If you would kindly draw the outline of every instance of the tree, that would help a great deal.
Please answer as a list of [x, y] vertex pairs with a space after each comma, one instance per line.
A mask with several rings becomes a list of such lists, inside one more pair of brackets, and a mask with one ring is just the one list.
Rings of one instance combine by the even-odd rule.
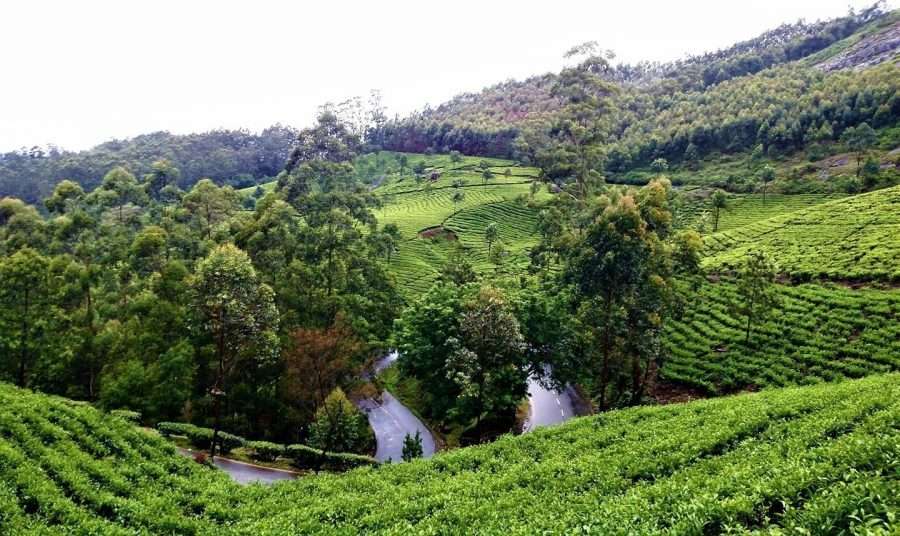
[[664, 158], [656, 158], [651, 164], [651, 170], [658, 174], [664, 174], [668, 169], [668, 161]]
[[397, 367], [402, 375], [418, 379], [423, 392], [423, 409], [427, 417], [436, 421], [447, 419], [456, 402], [460, 392], [458, 385], [446, 375], [445, 368], [448, 356], [455, 350], [447, 341], [460, 339], [459, 324], [463, 308], [465, 290], [461, 286], [439, 282], [405, 308], [395, 324], [394, 337], [399, 356]]
[[202, 227], [204, 236], [208, 241], [212, 236], [212, 229], [238, 209], [239, 203], [239, 196], [235, 190], [229, 186], [219, 187], [210, 179], [200, 179], [184, 197], [182, 201], [183, 205], [194, 217]]
[[473, 282], [477, 280], [477, 276], [471, 263], [462, 246], [457, 244], [452, 250], [446, 262], [441, 269], [440, 274], [440, 279], [451, 283], [457, 286], [461, 286]]
[[205, 259], [198, 263], [196, 271], [191, 283], [195, 309], [200, 321], [200, 331], [212, 341], [216, 363], [214, 382], [209, 391], [213, 399], [214, 423], [210, 454], [215, 457], [220, 421], [221, 400], [226, 394], [226, 382], [241, 361], [249, 364], [270, 362], [277, 354], [277, 339], [274, 332], [278, 322], [278, 313], [275, 307], [272, 288], [260, 281], [248, 255], [230, 243], [216, 247]]
[[737, 273], [737, 296], [739, 300], [733, 308], [737, 315], [746, 317], [746, 329], [745, 344], [749, 344], [753, 324], [767, 318], [773, 308], [779, 305], [779, 301], [775, 282], [777, 269], [772, 259], [761, 252], [750, 252]]
[[599, 407], [604, 410], [623, 401], [639, 402], [651, 370], [659, 365], [662, 354], [662, 330], [666, 320], [678, 303], [679, 296], [674, 278], [676, 273], [689, 273], [697, 256], [685, 250], [699, 246], [700, 240], [697, 236], [671, 237], [671, 214], [668, 209], [669, 181], [656, 180], [641, 189], [615, 197], [603, 196], [587, 214], [592, 217], [582, 233], [572, 236], [569, 246], [562, 250], [564, 265], [562, 280], [555, 285], [571, 285], [574, 338], [566, 343], [567, 350], [561, 354], [573, 356], [568, 361], [553, 364], [553, 373], [559, 382], [579, 381], [597, 395]]
[[309, 328], [296, 328], [289, 334], [289, 343], [283, 354], [285, 369], [282, 381], [287, 398], [295, 407], [308, 414], [318, 407], [322, 407], [327, 396], [343, 382], [351, 377], [353, 370], [351, 362], [361, 354], [363, 345], [343, 318], [339, 317], [334, 324], [325, 329]]
[[454, 150], [449, 153], [451, 162], [454, 163], [459, 163], [463, 160], [462, 156], [460, 152]]
[[610, 70], [609, 60], [614, 57], [613, 52], [600, 50], [596, 42], [591, 41], [575, 46], [564, 54], [565, 59], [578, 58], [578, 64], [562, 69], [551, 89], [551, 95], [562, 100], [563, 106], [552, 129], [555, 134], [553, 142], [539, 159], [541, 166], [550, 177], [557, 177], [563, 173], [575, 179], [577, 195], [583, 199], [587, 198], [592, 183], [601, 181], [605, 155], [601, 147], [609, 135], [608, 124], [600, 119], [610, 107], [610, 97], [617, 89], [603, 78]]
[[499, 229], [498, 225], [494, 221], [486, 227], [484, 237], [486, 243], [488, 248], [488, 256], [490, 259], [493, 244], [499, 239]]
[[419, 431], [417, 430], [414, 436], [410, 436], [410, 434], [406, 434], [403, 441], [402, 460], [406, 462], [412, 461], [414, 459], [422, 457], [423, 451], [422, 439]]
[[145, 192], [131, 173], [122, 167], [116, 167], [108, 172], [104, 177], [101, 186], [92, 193], [92, 197], [99, 200], [101, 205], [115, 207], [117, 212], [117, 220], [120, 225], [125, 224], [125, 206], [129, 204], [142, 204], [147, 198]]
[[716, 189], [710, 197], [713, 214], [714, 225], [713, 232], [717, 232], [721, 211], [729, 209], [729, 202], [727, 194], [720, 189]]
[[865, 121], [857, 126], [847, 128], [842, 134], [840, 140], [852, 151], [856, 153], [856, 176], [859, 177], [861, 169], [861, 163], [866, 152], [877, 143], [877, 134]]
[[162, 159], [154, 162], [151, 166], [151, 172], [144, 176], [144, 183], [147, 195], [154, 201], [160, 201], [162, 197], [162, 192], [167, 186], [177, 184], [180, 177], [180, 171], [175, 167], [173, 163], [166, 159]]
[[5, 348], [3, 361], [10, 365], [15, 364], [11, 367], [17, 385], [23, 387], [28, 384], [28, 374], [39, 353], [35, 341], [47, 326], [48, 271], [49, 261], [33, 249], [25, 247], [5, 259], [0, 259], [0, 328], [0, 348]]
[[696, 170], [698, 166], [699, 152], [697, 147], [694, 143], [689, 143], [684, 152], [683, 159], [689, 169]]
[[359, 452], [365, 447], [368, 425], [366, 418], [347, 398], [342, 389], [338, 387], [329, 394], [316, 412], [315, 420], [310, 427], [310, 446], [320, 449], [323, 455], [329, 452]]
[[456, 212], [458, 204], [463, 201], [465, 197], [465, 193], [457, 188], [451, 195], [451, 199], [454, 205], [454, 212]]
[[483, 185], [487, 185], [485, 184], [490, 180], [494, 178], [494, 176], [493, 172], [489, 169], [483, 169], [482, 174], [482, 179]]
[[501, 291], [491, 287], [482, 287], [475, 298], [466, 303], [460, 321], [460, 337], [448, 340], [448, 344], [453, 350], [446, 363], [447, 376], [460, 387], [460, 400], [458, 409], [463, 415], [475, 418], [475, 429], [480, 442], [482, 438], [481, 422], [485, 414], [500, 416], [511, 413], [526, 394], [528, 373], [525, 358], [525, 345], [518, 323]]
[[63, 180], [58, 183], [50, 197], [44, 200], [44, 204], [50, 213], [63, 214], [71, 210], [72, 206], [82, 201], [85, 194], [83, 189], [78, 183], [68, 180]]
[[403, 177], [404, 171], [408, 165], [408, 156], [405, 154], [400, 154], [397, 158], [399, 169], [400, 176]]
[[774, 180], [775, 176], [775, 171], [773, 167], [767, 164], [761, 170], [759, 174], [760, 179], [763, 184], [763, 203], [765, 206], [766, 199], [766, 195], [769, 183]]

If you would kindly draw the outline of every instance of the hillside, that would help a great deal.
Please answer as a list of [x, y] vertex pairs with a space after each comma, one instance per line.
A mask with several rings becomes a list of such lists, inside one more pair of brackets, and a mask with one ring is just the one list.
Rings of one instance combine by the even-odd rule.
[[[422, 293], [430, 287], [456, 248], [464, 248], [466, 258], [478, 273], [516, 273], [528, 263], [527, 250], [537, 242], [536, 218], [539, 208], [526, 203], [529, 196], [537, 201], [549, 198], [544, 187], [531, 197], [531, 188], [540, 171], [506, 160], [463, 157], [454, 163], [448, 155], [430, 155], [384, 152], [376, 156], [385, 163], [377, 168], [378, 184], [372, 191], [384, 204], [374, 212], [380, 223], [397, 225], [401, 238], [397, 251], [387, 266], [397, 277], [402, 292], [409, 298]], [[486, 228], [491, 222], [498, 225], [499, 241], [491, 247], [503, 251], [502, 262], [494, 263], [488, 259], [488, 248], [484, 237]], [[409, 168], [420, 166], [423, 179], [408, 171], [400, 173], [397, 162], [401, 157], [406, 158]], [[357, 169], [367, 169], [367, 161], [357, 162]], [[452, 196], [460, 192], [464, 198], [454, 203]], [[492, 178], [484, 179], [483, 169], [488, 170]]]
[[900, 450], [900, 379], [896, 374], [822, 386], [780, 390], [680, 405], [616, 411], [478, 447], [462, 449], [430, 460], [334, 476], [319, 476], [273, 486], [241, 488], [216, 473], [179, 456], [163, 440], [84, 405], [0, 385], [0, 522], [6, 531], [18, 534], [59, 534], [81, 531], [94, 534], [193, 534], [384, 533], [441, 531], [518, 534], [580, 530], [601, 533], [760, 531], [896, 530], [893, 514], [900, 505], [896, 463]]
[[706, 240], [708, 254], [704, 262], [711, 270], [728, 270], [751, 250], [766, 251], [775, 257], [783, 274], [798, 280], [818, 279], [891, 282], [900, 279], [900, 247], [896, 239], [900, 226], [900, 186], [825, 203], [751, 224], [744, 227], [711, 235]]
[[[776, 160], [812, 148], [817, 153], [839, 138], [844, 129], [866, 122], [877, 128], [895, 125], [900, 111], [897, 105], [897, 57], [900, 12], [883, 12], [876, 8], [828, 22], [788, 24], [727, 49], [667, 64], [611, 65], [600, 75], [617, 86], [600, 121], [605, 135], [605, 169], [610, 179], [632, 180], [660, 157], [688, 176], [695, 175], [697, 161], [720, 155], [740, 155], [761, 146], [763, 153]], [[565, 119], [564, 102], [553, 91], [559, 75], [550, 74], [521, 81], [510, 81], [485, 89], [481, 94], [465, 94], [439, 106], [385, 125], [385, 148], [415, 152], [459, 150], [466, 154], [505, 157], [539, 165], [549, 157], [541, 152], [556, 135]], [[889, 152], [899, 144], [894, 136], [882, 148]]]

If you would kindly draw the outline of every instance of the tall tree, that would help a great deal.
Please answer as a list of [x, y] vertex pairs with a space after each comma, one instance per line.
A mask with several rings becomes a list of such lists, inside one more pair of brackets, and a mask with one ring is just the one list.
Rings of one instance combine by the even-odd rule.
[[448, 345], [454, 349], [446, 363], [447, 375], [460, 387], [461, 412], [475, 418], [475, 428], [479, 441], [483, 438], [481, 425], [484, 414], [501, 415], [511, 413], [527, 393], [527, 363], [525, 359], [525, 346], [518, 322], [504, 296], [495, 288], [483, 287], [476, 297], [467, 303], [460, 320], [460, 338], [448, 340]]
[[713, 215], [714, 227], [713, 232], [717, 232], [721, 213], [721, 211], [729, 209], [729, 201], [726, 193], [720, 189], [716, 189], [710, 197], [711, 205], [713, 209]]
[[865, 121], [856, 126], [847, 128], [842, 134], [840, 139], [848, 148], [856, 154], [856, 176], [859, 177], [861, 169], [861, 163], [867, 151], [877, 143], [877, 134]]
[[775, 170], [771, 165], [766, 165], [760, 170], [759, 177], [763, 184], [763, 203], [765, 206], [766, 200], [766, 196], [768, 188], [769, 183], [773, 181], [775, 177]]
[[221, 401], [226, 394], [226, 382], [241, 361], [268, 362], [277, 355], [277, 339], [274, 332], [278, 322], [278, 313], [274, 305], [272, 290], [269, 286], [261, 283], [247, 254], [229, 243], [216, 248], [198, 264], [192, 283], [195, 309], [200, 320], [202, 332], [212, 340], [216, 362], [215, 380], [210, 389], [214, 407], [214, 429], [210, 452], [215, 456], [220, 424]]
[[28, 375], [39, 354], [36, 341], [46, 327], [49, 288], [48, 283], [48, 274], [49, 260], [30, 248], [24, 248], [4, 259], [0, 259], [0, 328], [0, 345], [5, 348], [4, 359], [13, 371], [16, 384], [23, 387], [28, 384]]
[[733, 307], [735, 313], [746, 318], [745, 343], [749, 344], [753, 325], [768, 317], [771, 312], [779, 303], [779, 299], [775, 283], [777, 268], [773, 260], [762, 252], [755, 251], [749, 253], [737, 274], [737, 296], [739, 300]]

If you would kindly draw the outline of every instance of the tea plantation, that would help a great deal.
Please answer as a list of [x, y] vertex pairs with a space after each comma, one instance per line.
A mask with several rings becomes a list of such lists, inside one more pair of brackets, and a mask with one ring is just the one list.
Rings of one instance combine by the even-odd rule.
[[798, 533], [889, 533], [895, 529], [900, 502], [900, 376], [892, 374], [820, 386], [794, 388], [666, 406], [642, 407], [577, 419], [563, 425], [406, 464], [358, 470], [342, 475], [321, 475], [269, 486], [238, 487], [221, 474], [181, 457], [162, 439], [88, 406], [0, 385], [0, 527], [4, 534], [148, 534], [455, 533], [522, 534], [572, 532], [606, 534]]
[[713, 234], [706, 239], [708, 255], [704, 263], [710, 270], [727, 270], [737, 265], [752, 250], [762, 250], [776, 258], [781, 271], [797, 280], [820, 279], [864, 281], [900, 281], [900, 242], [897, 238], [900, 233], [900, 187], [893, 187], [825, 203], [751, 224], [746, 226]]

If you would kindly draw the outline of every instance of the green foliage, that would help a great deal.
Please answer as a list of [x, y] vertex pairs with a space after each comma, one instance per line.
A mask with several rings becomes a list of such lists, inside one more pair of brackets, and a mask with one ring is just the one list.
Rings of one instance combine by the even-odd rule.
[[285, 454], [286, 451], [285, 446], [275, 443], [263, 441], [248, 441], [244, 445], [252, 451], [251, 456], [255, 459], [266, 462], [273, 462], [279, 457]]
[[338, 471], [344, 471], [360, 467], [368, 467], [377, 466], [378, 462], [373, 458], [366, 456], [350, 453], [323, 452], [322, 450], [299, 444], [286, 446], [286, 455], [292, 459], [295, 466], [302, 469], [324, 469]]
[[110, 410], [110, 414], [117, 417], [127, 421], [134, 425], [140, 425], [141, 421], [141, 412], [133, 411], [125, 409]]
[[776, 261], [781, 272], [797, 280], [822, 279], [849, 280], [891, 281], [900, 279], [899, 244], [896, 238], [900, 223], [898, 212], [892, 208], [900, 199], [900, 186], [873, 192], [820, 204], [799, 211], [756, 222], [743, 227], [721, 232], [706, 238], [705, 242], [707, 255], [703, 262], [705, 267], [712, 270], [728, 270], [739, 266], [749, 251], [764, 251]]
[[217, 130], [204, 133], [181, 135], [159, 132], [141, 135], [131, 139], [110, 141], [84, 151], [73, 152], [52, 148], [46, 150], [36, 147], [0, 154], [0, 197], [13, 196], [34, 203], [51, 194], [58, 182], [66, 179], [78, 184], [86, 191], [96, 188], [104, 175], [119, 165], [143, 179], [147, 194], [156, 199], [162, 192], [163, 184], [188, 189], [201, 178], [210, 177], [218, 184], [229, 184], [239, 189], [274, 178], [283, 168], [298, 133], [294, 128], [274, 124], [258, 133], [241, 130]]
[[[599, 533], [696, 533], [712, 527], [746, 531], [807, 532], [895, 530], [899, 492], [893, 473], [897, 452], [900, 391], [897, 374], [833, 384], [781, 390], [681, 404], [615, 411], [483, 445], [442, 454], [428, 461], [356, 470], [344, 475], [311, 476], [273, 487], [239, 486], [225, 476], [177, 455], [166, 441], [91, 408], [0, 385], [0, 505], [5, 530], [14, 533], [45, 532], [218, 534], [355, 533], [439, 532], [450, 527], [476, 527], [479, 532], [508, 534], [567, 533], [588, 528]], [[330, 463], [372, 465], [371, 458], [334, 454]], [[291, 446], [292, 453], [309, 448]]]
[[423, 452], [421, 436], [418, 429], [413, 437], [406, 433], [403, 441], [402, 458], [403, 461], [408, 462], [421, 457]]
[[711, 394], [721, 394], [751, 387], [769, 387], [837, 381], [843, 379], [900, 370], [900, 294], [894, 290], [856, 289], [820, 284], [776, 285], [771, 289], [777, 294], [776, 305], [765, 319], [755, 324], [751, 342], [746, 343], [746, 317], [735, 313], [734, 305], [742, 302], [735, 281], [729, 278], [716, 283], [706, 283], [698, 287], [680, 315], [667, 325], [664, 340], [668, 356], [660, 373], [663, 379], [696, 388]]
[[364, 415], [349, 401], [341, 388], [335, 388], [325, 399], [321, 406], [317, 409], [314, 422], [310, 426], [310, 445], [322, 452], [352, 452], [359, 453], [367, 451], [372, 442], [371, 431]]
[[751, 251], [737, 273], [737, 291], [738, 299], [734, 305], [735, 313], [746, 318], [746, 336], [745, 343], [749, 344], [753, 324], [768, 317], [772, 310], [777, 304], [777, 293], [774, 285], [777, 272], [777, 267], [771, 259], [763, 253]]

